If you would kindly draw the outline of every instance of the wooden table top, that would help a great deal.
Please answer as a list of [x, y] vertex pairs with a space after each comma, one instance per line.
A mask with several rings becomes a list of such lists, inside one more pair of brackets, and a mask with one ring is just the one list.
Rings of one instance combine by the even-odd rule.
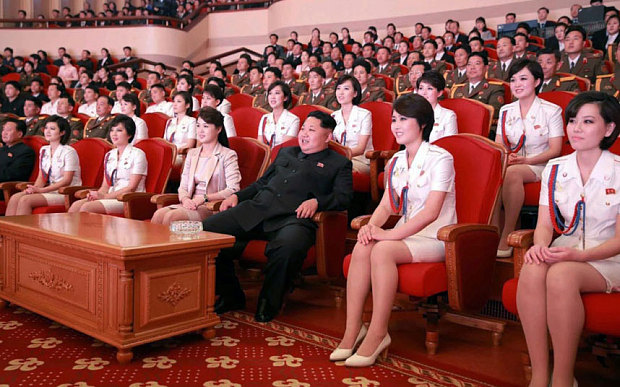
[[0, 218], [0, 231], [11, 231], [31, 235], [35, 237], [51, 236], [84, 246], [117, 253], [126, 258], [136, 255], [155, 252], [183, 249], [200, 248], [220, 249], [232, 246], [235, 240], [233, 236], [208, 232], [201, 232], [190, 239], [184, 239], [170, 231], [168, 226], [105, 215], [81, 212], [79, 213], [62, 213], [4, 217]]

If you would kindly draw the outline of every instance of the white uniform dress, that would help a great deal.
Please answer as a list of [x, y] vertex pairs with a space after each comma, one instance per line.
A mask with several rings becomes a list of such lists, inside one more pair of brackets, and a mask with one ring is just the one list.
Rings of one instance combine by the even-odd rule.
[[[363, 135], [367, 135], [371, 136], [368, 141], [365, 148], [364, 153], [369, 150], [373, 150], [372, 135], [372, 115], [370, 111], [354, 105], [352, 109], [346, 124], [341, 110], [337, 110], [331, 114], [335, 120], [337, 125], [333, 132], [334, 139], [342, 145], [351, 148], [357, 147], [359, 141], [359, 136]], [[354, 172], [369, 173], [370, 160], [366, 158], [364, 154], [352, 157], [353, 167]]]
[[[81, 177], [81, 172], [78, 155], [75, 149], [68, 145], [59, 145], [56, 149], [52, 158], [50, 145], [46, 145], [41, 148], [39, 156], [39, 161], [40, 173], [42, 174], [46, 186], [55, 183], [63, 179], [64, 172], [73, 171], [74, 173], [70, 186], [78, 186], [82, 184]], [[64, 195], [55, 192], [42, 193], [49, 205], [60, 205], [64, 204]]]
[[444, 108], [438, 103], [434, 109], [434, 125], [432, 130], [430, 134], [429, 142], [433, 143], [437, 140], [443, 137], [454, 135], [458, 134], [457, 119], [455, 112], [451, 110]]
[[233, 118], [229, 115], [230, 114], [219, 112], [223, 115], [224, 121], [224, 128], [228, 138], [237, 136]]
[[78, 113], [87, 115], [87, 116], [96, 118], [98, 116], [96, 112], [96, 101], [89, 105], [85, 103], [80, 105], [78, 109]]
[[298, 117], [286, 109], [284, 109], [278, 121], [275, 121], [273, 113], [268, 113], [262, 116], [259, 124], [258, 133], [258, 138], [267, 144], [272, 148], [284, 142], [284, 136], [297, 137], [300, 125], [300, 121]]
[[229, 101], [225, 99], [215, 108], [221, 113], [224, 114], [229, 114], [231, 110], [231, 105]]
[[[567, 225], [572, 221], [575, 205], [583, 193], [586, 206], [585, 245], [586, 249], [599, 245], [615, 236], [616, 219], [620, 212], [620, 156], [615, 155], [608, 151], [603, 151], [593, 170], [587, 182], [583, 185], [575, 153], [550, 160], [542, 174], [540, 197], [539, 204], [543, 206], [549, 206], [548, 188], [549, 178], [553, 164], [559, 166], [555, 186], [554, 200]], [[607, 285], [607, 292], [620, 291], [620, 254], [606, 259], [587, 262], [592, 266], [605, 278]], [[584, 237], [581, 220], [576, 230], [571, 236], [562, 235], [553, 241], [551, 246], [562, 246], [582, 249]]]
[[396, 227], [401, 225], [421, 211], [431, 191], [447, 192], [438, 218], [416, 234], [403, 239], [410, 251], [414, 262], [437, 262], [445, 260], [445, 247], [444, 242], [437, 239], [437, 233], [440, 227], [457, 223], [454, 180], [455, 174], [452, 155], [448, 151], [427, 142], [422, 142], [409, 168], [408, 166], [406, 150], [397, 152], [386, 166], [386, 175], [394, 159], [396, 160], [392, 174], [392, 182], [393, 194], [400, 197], [403, 188], [408, 185], [406, 216], [401, 217]]
[[[105, 178], [110, 186], [109, 192], [114, 192], [129, 186], [131, 175], [143, 175], [135, 191], [136, 192], [145, 192], [145, 182], [148, 168], [146, 156], [142, 150], [131, 145], [127, 145], [119, 160], [118, 157], [118, 149], [113, 149], [108, 152], [104, 158]], [[99, 200], [105, 209], [107, 214], [114, 214], [123, 213], [123, 203], [115, 199], [101, 199]]]
[[148, 106], [146, 110], [146, 113], [151, 113], [160, 112], [172, 117], [174, 116], [173, 106], [172, 102], [166, 101], [165, 100], [161, 102], [160, 103]]
[[[531, 157], [541, 154], [549, 149], [549, 138], [563, 137], [564, 133], [561, 107], [536, 97], [525, 118], [526, 119], [522, 119], [518, 101], [505, 105], [500, 110], [497, 132], [501, 137], [504, 130], [509, 141], [512, 148], [518, 143], [523, 133], [525, 133], [525, 143], [518, 153], [520, 156]], [[528, 165], [531, 170], [537, 175], [537, 181], [541, 179], [541, 175], [546, 163], [535, 165]]]
[[57, 107], [59, 99], [58, 99], [54, 102], [50, 101], [42, 105], [41, 111], [40, 114], [43, 115], [56, 115], [57, 113]]
[[146, 122], [142, 119], [134, 114], [131, 118], [134, 122], [136, 127], [136, 130], [133, 138], [131, 144], [134, 145], [139, 141], [148, 138], [148, 128]]

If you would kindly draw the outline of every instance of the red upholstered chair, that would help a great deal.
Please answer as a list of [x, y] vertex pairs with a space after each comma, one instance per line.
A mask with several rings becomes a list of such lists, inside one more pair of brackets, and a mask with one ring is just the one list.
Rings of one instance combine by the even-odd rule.
[[59, 68], [59, 67], [52, 64], [49, 64], [45, 66], [50, 76], [55, 77], [53, 76], [57, 76]]
[[140, 113], [141, 119], [146, 113], [147, 106], [146, 103], [144, 101], [140, 100]]
[[73, 116], [76, 116], [74, 117], [79, 118], [83, 125], [86, 126], [88, 121], [92, 118], [91, 117], [85, 114], [79, 113], [74, 113]]
[[[265, 171], [269, 163], [271, 151], [269, 147], [256, 139], [245, 137], [229, 137], [229, 143], [230, 149], [234, 150], [237, 154], [238, 158], [238, 163], [241, 176], [240, 189], [243, 189], [258, 179]], [[151, 197], [151, 202], [157, 205], [157, 209], [170, 205], [178, 203], [178, 194], [162, 194]], [[219, 201], [216, 207], [219, 208]]]
[[296, 115], [300, 120], [300, 125], [303, 125], [309, 113], [316, 110], [323, 111], [331, 115], [332, 111], [322, 106], [318, 105], [297, 105], [290, 109], [290, 112]]
[[135, 79], [140, 85], [142, 90], [145, 90], [147, 87], [147, 83], [145, 78], [136, 77]]
[[573, 74], [569, 73], [557, 72], [556, 75], [560, 77], [569, 77], [573, 78], [577, 82], [579, 87], [581, 91], [589, 91], [591, 87], [591, 83], [590, 79], [583, 77], [577, 76]]
[[393, 90], [394, 86], [394, 79], [386, 75], [376, 73], [372, 75], [378, 78], [383, 79], [386, 85], [385, 89], [389, 90]]
[[[604, 335], [619, 338], [620, 334], [620, 293], [589, 293], [581, 295], [585, 310], [585, 318], [584, 331], [591, 333]], [[514, 248], [513, 256], [514, 260], [514, 278], [506, 282], [503, 287], [502, 301], [506, 310], [518, 316], [516, 300], [516, 296], [518, 285], [518, 279], [524, 260], [524, 255], [533, 243], [534, 230], [518, 230], [510, 234], [508, 238], [508, 244]], [[605, 355], [605, 353], [613, 351], [603, 340], [597, 340], [593, 346], [593, 352], [599, 356]], [[524, 366], [527, 379], [531, 378], [531, 370], [528, 360]], [[617, 348], [614, 352], [617, 354]]]
[[[98, 138], [86, 138], [71, 145], [77, 151], [79, 159], [81, 171], [82, 186], [68, 186], [60, 188], [58, 192], [65, 195], [65, 204], [57, 206], [46, 206], [38, 207], [33, 209], [33, 214], [54, 213], [65, 212], [75, 200], [75, 192], [85, 189], [97, 189], [102, 184], [104, 166], [102, 161], [106, 153], [114, 147], [108, 141]], [[24, 183], [23, 189], [26, 188]]]
[[407, 66], [400, 64], [398, 64], [398, 65], [400, 69], [400, 74], [403, 75], [408, 74], [409, 70], [409, 68], [407, 68]]
[[51, 81], [51, 76], [45, 73], [38, 73], [38, 76], [42, 79], [44, 84], [44, 88], [47, 88], [49, 85]]
[[495, 84], [500, 85], [504, 88], [504, 99], [505, 103], [509, 103], [512, 102], [512, 93], [510, 89], [510, 84], [507, 82], [499, 79], [493, 78], [488, 78], [488, 81]]
[[266, 113], [261, 110], [251, 107], [239, 107], [239, 108], [232, 110], [230, 114], [233, 119], [236, 131], [238, 136], [244, 137], [257, 138], [258, 134], [258, 128], [261, 117]]
[[497, 61], [498, 59], [498, 57], [496, 49], [489, 47], [484, 47], [484, 49], [487, 53], [488, 55], [488, 59]]
[[[454, 156], [455, 178], [456, 210], [459, 223], [441, 228], [438, 233], [438, 238], [446, 243], [446, 261], [437, 263], [415, 263], [398, 265], [399, 276], [398, 291], [408, 295], [412, 300], [427, 299], [424, 305], [427, 322], [426, 331], [426, 346], [428, 354], [435, 354], [438, 344], [438, 320], [444, 313], [449, 321], [493, 331], [494, 344], [498, 345], [503, 331], [504, 323], [473, 315], [479, 312], [485, 304], [490, 294], [499, 236], [497, 228], [489, 224], [497, 202], [506, 166], [507, 157], [503, 146], [480, 136], [468, 134], [460, 134], [439, 139], [435, 144], [449, 151]], [[369, 221], [370, 215], [353, 219], [352, 227], [358, 229]], [[449, 305], [436, 305], [444, 297], [436, 297], [447, 292]], [[350, 255], [345, 258], [343, 267], [346, 276], [350, 263]]]
[[141, 115], [141, 117], [146, 123], [148, 129], [148, 133], [150, 138], [163, 138], [165, 131], [167, 121], [170, 117], [163, 113], [157, 112], [155, 113], [146, 113]]
[[252, 105], [253, 97], [247, 94], [239, 93], [237, 93], [225, 98], [230, 102], [231, 106], [231, 113], [238, 108], [245, 107], [252, 107]]
[[452, 99], [445, 99], [438, 102], [444, 108], [454, 111], [457, 117], [458, 133], [465, 133], [476, 134], [484, 137], [488, 137], [492, 121], [494, 111], [493, 107], [476, 100], [464, 98], [456, 98]]
[[[38, 176], [39, 170], [39, 156], [40, 150], [44, 145], [48, 145], [48, 142], [41, 136], [27, 136], [23, 138], [23, 142], [35, 151], [35, 161], [33, 169], [27, 182], [34, 182]], [[4, 214], [6, 209], [6, 205], [12, 195], [20, 191], [17, 187], [20, 182], [16, 181], [4, 182], [0, 183], [0, 190], [2, 190], [3, 200], [0, 204], [0, 214]]]
[[379, 174], [384, 170], [383, 159], [378, 156], [385, 151], [398, 150], [398, 145], [391, 131], [392, 105], [386, 102], [367, 102], [359, 106], [370, 111], [372, 115], [372, 138], [374, 150], [366, 152], [366, 156], [370, 161], [370, 175], [355, 173], [353, 175], [354, 191], [361, 192], [370, 192], [372, 200], [376, 202], [379, 200], [379, 192], [377, 182], [379, 178]]
[[19, 82], [21, 77], [19, 73], [14, 72], [4, 75], [1, 79], [3, 83], [5, 83], [11, 81], [15, 81]]

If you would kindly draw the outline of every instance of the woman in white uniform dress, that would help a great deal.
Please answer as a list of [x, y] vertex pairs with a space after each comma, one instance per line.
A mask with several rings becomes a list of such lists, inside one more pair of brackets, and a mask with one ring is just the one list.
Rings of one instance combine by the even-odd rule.
[[372, 138], [372, 116], [371, 112], [358, 106], [361, 100], [362, 93], [361, 86], [358, 80], [350, 75], [345, 75], [337, 79], [335, 95], [341, 108], [331, 114], [336, 121], [337, 125], [333, 132], [334, 140], [351, 149], [352, 155], [353, 171], [368, 174], [370, 171], [370, 160], [365, 157], [365, 151], [373, 149]]
[[[574, 382], [573, 368], [584, 322], [584, 308], [580, 293], [620, 291], [620, 158], [607, 150], [615, 141], [620, 131], [620, 106], [615, 98], [600, 92], [586, 92], [576, 96], [566, 108], [567, 132], [574, 153], [549, 161], [542, 174], [538, 221], [534, 235], [534, 244], [525, 255], [517, 289], [517, 306], [525, 335], [532, 366], [532, 380], [530, 386], [572, 386]], [[550, 384], [549, 353], [547, 330], [549, 330], [553, 346], [553, 376]], [[554, 230], [561, 235], [552, 242]], [[560, 221], [556, 215], [564, 217]]]
[[221, 105], [222, 101], [224, 101], [224, 94], [222, 90], [219, 86], [212, 84], [206, 84], [203, 90], [203, 97], [201, 103], [202, 108], [210, 107], [216, 109], [222, 114], [223, 118], [223, 123], [225, 132], [228, 137], [233, 137], [237, 135], [233, 119], [229, 114], [225, 113], [218, 109]]
[[124, 115], [118, 115], [111, 123], [110, 137], [115, 148], [108, 152], [104, 158], [104, 178], [100, 189], [89, 191], [87, 198], [74, 202], [68, 212], [89, 212], [107, 214], [123, 214], [123, 203], [117, 200], [118, 195], [128, 192], [145, 192], [145, 182], [148, 168], [146, 156], [141, 149], [133, 147], [130, 143], [135, 133], [135, 125], [132, 119]]
[[440, 138], [458, 134], [457, 121], [456, 114], [451, 110], [444, 108], [438, 103], [438, 99], [445, 87], [445, 80], [442, 75], [435, 71], [426, 71], [417, 81], [417, 93], [422, 96], [430, 103], [433, 108], [434, 114], [434, 126], [430, 136], [429, 142], [433, 143]]
[[[501, 198], [504, 210], [504, 219], [498, 252], [498, 257], [511, 257], [512, 249], [507, 246], [507, 237], [515, 229], [520, 211], [525, 198], [524, 183], [540, 181], [542, 171], [549, 160], [560, 155], [562, 147], [563, 129], [563, 123], [560, 107], [537, 97], [539, 86], [543, 78], [542, 67], [536, 62], [525, 59], [516, 62], [512, 65], [509, 75], [511, 92], [519, 100], [503, 106], [500, 110], [496, 138], [496, 142], [503, 144], [509, 152], [508, 165], [503, 185]], [[499, 205], [494, 218], [494, 223], [500, 227]]]
[[173, 109], [175, 116], [167, 121], [164, 135], [164, 139], [174, 144], [177, 148], [177, 158], [174, 166], [180, 168], [183, 161], [183, 155], [179, 154], [182, 149], [189, 149], [194, 147], [196, 143], [196, 119], [190, 115], [192, 107], [191, 95], [187, 92], [182, 91], [177, 93], [174, 97], [173, 102]]
[[281, 81], [276, 81], [269, 86], [268, 91], [268, 102], [273, 111], [262, 116], [259, 122], [258, 135], [258, 140], [266, 144], [272, 148], [280, 144], [296, 137], [299, 131], [300, 123], [299, 118], [288, 110], [292, 103], [292, 94], [288, 85]]
[[131, 118], [134, 122], [136, 127], [136, 131], [132, 141], [130, 145], [135, 145], [141, 140], [148, 138], [148, 129], [147, 125], [145, 121], [139, 117], [140, 109], [140, 103], [138, 98], [135, 94], [131, 93], [127, 93], [122, 97], [121, 102], [121, 112]]
[[[391, 129], [398, 143], [405, 146], [405, 150], [396, 153], [389, 163], [386, 172], [388, 176], [388, 186], [379, 205], [368, 223], [359, 230], [358, 241], [353, 250], [347, 281], [347, 308], [346, 329], [342, 341], [329, 357], [331, 361], [345, 360], [346, 366], [371, 366], [381, 352], [386, 351], [391, 341], [387, 328], [398, 283], [397, 265], [414, 262], [439, 262], [445, 259], [445, 244], [437, 239], [437, 229], [457, 222], [455, 205], [453, 157], [450, 153], [428, 142], [434, 123], [432, 106], [422, 97], [413, 93], [399, 97], [394, 103]], [[361, 319], [364, 303], [372, 285], [373, 310], [369, 329], [364, 326]], [[380, 228], [392, 214], [403, 214], [402, 218], [393, 229], [384, 230]], [[354, 356], [354, 349], [361, 341]]]
[[[223, 115], [215, 109], [210, 107], [201, 108], [197, 123], [197, 135], [200, 146], [189, 150], [185, 162], [179, 188], [179, 204], [165, 207], [156, 211], [152, 218], [152, 223], [167, 224], [177, 220], [191, 220], [202, 221], [212, 213], [205, 206], [208, 201], [223, 200], [239, 190], [241, 178], [236, 151], [228, 149], [228, 141], [226, 133], [223, 129]], [[208, 87], [218, 87], [206, 85]]]
[[72, 185], [81, 185], [81, 173], [78, 155], [75, 149], [67, 144], [71, 134], [70, 126], [67, 120], [54, 114], [45, 121], [44, 135], [49, 144], [42, 147], [39, 156], [39, 173], [34, 185], [28, 185], [27, 189], [12, 196], [7, 205], [6, 216], [31, 214], [33, 208], [42, 206], [65, 205], [64, 195], [57, 193], [59, 188]]
[[176, 88], [176, 92], [184, 91], [189, 93], [191, 97], [192, 101], [192, 112], [199, 110], [200, 104], [197, 98], [193, 96], [194, 86], [195, 88], [194, 82], [191, 76], [183, 74], [185, 75], [180, 75], [177, 79]]

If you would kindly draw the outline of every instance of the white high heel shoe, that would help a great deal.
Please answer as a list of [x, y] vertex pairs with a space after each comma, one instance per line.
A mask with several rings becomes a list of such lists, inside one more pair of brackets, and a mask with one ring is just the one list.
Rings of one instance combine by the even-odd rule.
[[367, 328], [363, 323], [351, 349], [347, 349], [337, 348], [330, 354], [329, 361], [340, 361], [345, 360], [353, 355], [353, 351], [357, 346], [365, 337], [367, 333]]
[[358, 355], [357, 353], [346, 359], [345, 366], [350, 367], [365, 367], [373, 365], [376, 361], [377, 357], [379, 357], [383, 360], [387, 359], [388, 348], [391, 343], [391, 339], [389, 334], [386, 335], [375, 351], [371, 356], [367, 357]]

